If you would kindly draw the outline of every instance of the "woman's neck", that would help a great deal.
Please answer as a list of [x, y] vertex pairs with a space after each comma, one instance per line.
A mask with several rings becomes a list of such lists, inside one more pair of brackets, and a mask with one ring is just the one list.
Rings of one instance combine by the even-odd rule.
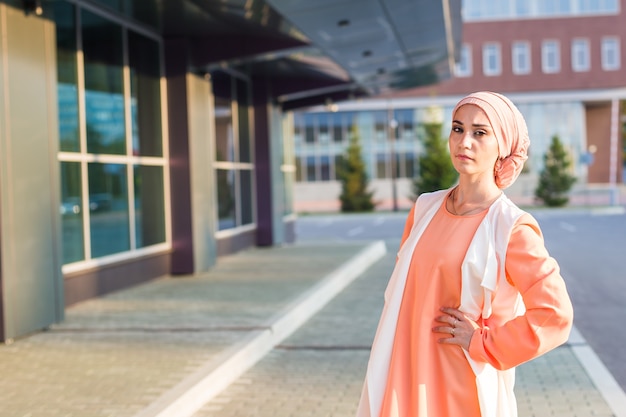
[[478, 213], [488, 208], [496, 200], [502, 195], [502, 191], [494, 185], [493, 187], [479, 187], [475, 185], [466, 186], [460, 184], [453, 189], [449, 196], [447, 206], [448, 210], [453, 214], [461, 216], [469, 215]]

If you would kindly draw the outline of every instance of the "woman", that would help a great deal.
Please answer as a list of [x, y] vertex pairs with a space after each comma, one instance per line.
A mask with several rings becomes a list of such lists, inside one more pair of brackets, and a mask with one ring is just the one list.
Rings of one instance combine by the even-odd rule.
[[559, 346], [567, 340], [573, 319], [572, 306], [556, 261], [548, 255], [537, 220], [513, 204], [501, 191], [515, 181], [522, 169], [529, 143], [527, 128], [522, 115], [509, 99], [497, 93], [477, 92], [462, 99], [455, 107], [449, 141], [450, 156], [459, 176], [459, 184], [451, 189], [420, 195], [409, 214], [396, 264], [385, 294], [385, 304], [372, 349], [357, 416], [388, 417], [511, 417], [517, 415], [514, 393], [514, 367]]

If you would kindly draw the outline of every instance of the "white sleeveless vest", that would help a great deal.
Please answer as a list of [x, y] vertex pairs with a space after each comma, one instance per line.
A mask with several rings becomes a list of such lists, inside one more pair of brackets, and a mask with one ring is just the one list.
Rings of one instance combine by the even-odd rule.
[[[510, 308], [511, 317], [521, 315], [525, 310], [520, 294], [505, 278], [505, 256], [513, 226], [524, 213], [503, 194], [490, 207], [488, 213], [480, 224], [470, 244], [462, 265], [462, 281], [460, 310], [473, 320], [490, 318], [494, 297], [498, 298], [498, 305]], [[442, 190], [437, 192], [420, 195], [415, 204], [415, 214], [413, 228], [398, 253], [398, 258], [384, 295], [385, 303], [372, 348], [362, 393], [356, 417], [378, 417], [382, 404], [397, 321], [411, 258], [417, 243], [427, 226], [443, 203], [449, 190]], [[473, 360], [467, 351], [463, 350], [475, 374], [481, 417], [517, 417], [517, 407], [513, 390], [515, 375], [515, 368], [500, 372], [489, 364]]]

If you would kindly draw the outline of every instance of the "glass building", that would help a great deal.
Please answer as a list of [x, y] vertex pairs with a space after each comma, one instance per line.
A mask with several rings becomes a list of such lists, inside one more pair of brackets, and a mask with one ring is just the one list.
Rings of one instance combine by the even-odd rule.
[[[302, 107], [373, 94], [384, 89], [433, 83], [450, 75], [453, 51], [447, 47], [458, 44], [461, 34], [447, 30], [443, 22], [459, 19], [460, 5], [444, 9], [441, 4], [419, 5], [406, 0], [383, 19], [379, 1], [364, 9], [359, 1], [348, 1], [340, 11], [328, 4], [305, 5], [275, 0], [207, 0], [124, 0], [0, 0], [0, 225], [0, 340], [5, 341], [37, 331], [63, 319], [65, 306], [168, 274], [197, 274], [209, 270], [221, 256], [249, 247], [294, 242], [294, 186], [298, 173], [293, 136], [294, 123], [301, 125], [291, 112]], [[405, 13], [440, 23], [425, 28], [399, 18]], [[365, 54], [360, 43], [350, 43], [363, 28], [368, 28], [369, 52]], [[414, 61], [413, 51], [436, 50], [424, 60]], [[334, 175], [330, 160], [320, 175]], [[402, 63], [383, 59], [386, 53], [399, 57]], [[341, 143], [337, 129], [332, 128], [333, 143]], [[388, 38], [388, 28], [395, 27], [397, 36]], [[371, 57], [387, 62], [372, 67]]]

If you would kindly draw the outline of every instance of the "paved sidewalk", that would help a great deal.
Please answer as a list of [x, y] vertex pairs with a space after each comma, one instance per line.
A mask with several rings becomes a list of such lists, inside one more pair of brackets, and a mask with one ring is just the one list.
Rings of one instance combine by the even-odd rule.
[[[192, 417], [299, 417], [303, 416], [330, 417], [354, 416], [363, 381], [371, 344], [382, 306], [382, 294], [394, 261], [394, 254], [389, 253], [333, 300], [319, 313], [284, 342], [278, 346], [258, 364]], [[516, 389], [520, 417], [567, 417], [616, 416], [594, 385], [569, 345], [565, 345], [533, 361], [518, 367]]]
[[[334, 242], [249, 250], [220, 259], [218, 265], [208, 273], [192, 277], [168, 277], [68, 308], [66, 320], [51, 329], [0, 347], [0, 417], [214, 417], [352, 416], [355, 410], [382, 301], [382, 293], [393, 264], [394, 253], [385, 254], [382, 242], [344, 243]], [[623, 417], [612, 410], [574, 351], [585, 346], [584, 341], [577, 341], [519, 368], [517, 388], [520, 416]]]

